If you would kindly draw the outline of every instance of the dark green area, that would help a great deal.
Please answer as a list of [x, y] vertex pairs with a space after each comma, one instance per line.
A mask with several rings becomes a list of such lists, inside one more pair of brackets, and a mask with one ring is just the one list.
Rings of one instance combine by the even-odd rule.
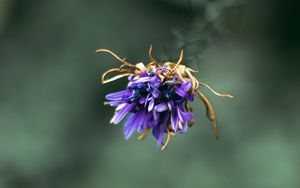
[[[220, 1], [190, 0], [95, 0], [91, 1], [77, 0], [54, 0], [50, 1], [30, 0], [0, 0], [0, 188], [93, 188], [128, 187], [158, 188], [162, 187], [249, 188], [295, 188], [300, 187], [300, 162], [299, 137], [300, 127], [299, 86], [300, 34], [298, 5], [285, 0], [249, 1], [238, 1], [228, 0]], [[198, 70], [197, 77], [219, 91], [232, 93], [236, 98], [232, 100], [215, 96], [204, 88], [201, 88], [211, 101], [216, 110], [221, 133], [220, 140], [215, 140], [212, 135], [212, 124], [206, 119], [204, 105], [199, 101], [193, 104], [196, 123], [185, 135], [178, 134], [171, 142], [166, 152], [161, 152], [157, 149], [155, 140], [150, 136], [141, 143], [132, 137], [128, 142], [123, 139], [122, 125], [116, 126], [109, 125], [110, 118], [113, 114], [113, 109], [103, 105], [105, 94], [122, 89], [126, 84], [125, 79], [104, 85], [100, 85], [100, 76], [105, 70], [121, 65], [108, 55], [94, 53], [97, 48], [107, 48], [134, 63], [147, 61], [147, 52], [151, 42], [154, 46], [154, 54], [157, 58], [174, 60], [178, 58], [180, 47], [185, 47], [185, 63]]]

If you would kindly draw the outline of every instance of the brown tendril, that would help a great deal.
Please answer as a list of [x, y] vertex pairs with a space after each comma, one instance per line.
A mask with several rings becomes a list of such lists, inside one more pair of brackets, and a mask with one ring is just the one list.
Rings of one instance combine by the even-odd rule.
[[[102, 83], [104, 84], [114, 81], [123, 77], [128, 76], [132, 73], [131, 72], [130, 70], [125, 70], [118, 68], [115, 68], [111, 69], [107, 71], [104, 74], [103, 72], [102, 79]], [[120, 74], [108, 79], [105, 79], [105, 77], [109, 74], [114, 72], [120, 72], [125, 74]]]
[[173, 71], [177, 69], [177, 68], [181, 62], [183, 58], [183, 50], [181, 50], [180, 56], [178, 61], [173, 68], [169, 73], [169, 75], [172, 74]]
[[219, 130], [217, 124], [215, 113], [215, 112], [211, 104], [207, 98], [205, 97], [206, 96], [199, 91], [197, 89], [195, 92], [195, 95], [199, 97], [204, 103], [206, 107], [207, 113], [208, 118], [212, 121], [214, 125], [213, 124], [213, 129], [214, 131], [213, 130], [214, 135], [218, 140], [219, 136]]
[[99, 49], [95, 51], [98, 53], [99, 52], [103, 52], [111, 54], [114, 58], [121, 62], [129, 67], [134, 67], [136, 66], [126, 61], [124, 60], [126, 59], [122, 59], [117, 55], [111, 51], [106, 49]]
[[142, 141], [148, 134], [150, 132], [150, 128], [146, 128], [141, 134], [138, 138], [138, 140]]
[[153, 50], [152, 44], [151, 43], [149, 50], [148, 55], [150, 62], [148, 65], [149, 66], [150, 65], [157, 64], [157, 61], [153, 58], [152, 54], [152, 50]]
[[231, 95], [226, 93], [219, 93], [213, 90], [210, 86], [203, 82], [199, 82], [199, 84], [204, 86], [216, 95], [220, 97], [224, 97], [233, 98], [235, 97]]
[[169, 129], [167, 129], [167, 138], [165, 143], [161, 149], [161, 151], [164, 151], [168, 145], [170, 141], [170, 137], [171, 135]]

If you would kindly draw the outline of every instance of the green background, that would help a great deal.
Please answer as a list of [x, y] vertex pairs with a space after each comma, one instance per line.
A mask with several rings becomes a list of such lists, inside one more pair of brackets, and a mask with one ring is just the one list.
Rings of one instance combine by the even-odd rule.
[[[150, 1], [134, 0], [54, 0], [50, 1], [32, 0], [0, 0], [0, 188], [76, 188], [133, 187], [158, 188], [162, 187], [255, 188], [283, 187], [292, 188], [300, 187], [300, 167], [299, 134], [300, 130], [299, 79], [299, 4], [277, 0], [236, 2], [232, 1], [178, 0], [154, 0]], [[184, 134], [180, 134], [173, 138], [166, 152], [161, 152], [157, 149], [155, 140], [150, 136], [141, 143], [133, 137], [128, 142], [123, 139], [122, 125], [114, 126], [108, 123], [114, 109], [103, 105], [105, 94], [122, 89], [126, 84], [126, 78], [106, 85], [100, 85], [100, 75], [107, 69], [121, 65], [108, 55], [94, 53], [97, 48], [108, 48], [133, 63], [147, 62], [147, 51], [151, 42], [154, 46], [154, 55], [159, 59], [177, 59], [181, 45], [199, 38], [199, 45], [186, 47], [185, 63], [198, 70], [196, 76], [217, 90], [231, 93], [235, 96], [234, 100], [216, 97], [204, 88], [201, 88], [211, 101], [216, 111], [221, 132], [220, 141], [212, 137], [212, 124], [206, 119], [204, 105], [199, 101], [193, 103], [196, 124]], [[210, 23], [208, 29], [200, 29], [202, 23]]]

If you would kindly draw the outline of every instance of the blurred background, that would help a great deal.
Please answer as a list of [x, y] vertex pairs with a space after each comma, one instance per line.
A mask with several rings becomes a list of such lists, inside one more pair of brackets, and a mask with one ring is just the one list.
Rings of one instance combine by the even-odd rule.
[[[299, 136], [300, 126], [299, 86], [300, 40], [299, 3], [281, 0], [250, 1], [224, 0], [93, 0], [54, 0], [50, 1], [32, 0], [0, 0], [0, 188], [83, 188], [125, 187], [165, 188], [198, 187], [259, 188], [280, 187], [295, 188], [300, 187], [300, 165]], [[154, 56], [162, 61], [177, 59], [181, 48], [186, 52], [184, 63], [200, 71], [195, 75], [218, 91], [231, 93], [235, 96], [234, 100], [219, 98], [203, 88], [201, 89], [211, 101], [216, 111], [221, 132], [221, 140], [216, 140], [212, 135], [212, 124], [206, 119], [204, 105], [199, 100], [193, 104], [197, 123], [184, 135], [179, 134], [172, 140], [166, 152], [160, 152], [154, 139], [151, 135], [141, 143], [133, 137], [128, 142], [123, 139], [122, 125], [114, 126], [108, 124], [114, 109], [103, 105], [105, 94], [125, 88], [126, 78], [106, 85], [101, 85], [100, 76], [103, 72], [120, 64], [107, 54], [95, 54], [97, 48], [108, 48], [133, 63], [147, 62], [147, 52], [150, 44], [154, 45]]]

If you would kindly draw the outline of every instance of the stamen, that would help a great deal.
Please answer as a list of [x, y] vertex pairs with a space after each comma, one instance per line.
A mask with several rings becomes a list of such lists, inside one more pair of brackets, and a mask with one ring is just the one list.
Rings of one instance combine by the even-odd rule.
[[209, 86], [205, 83], [203, 82], [199, 82], [199, 84], [204, 86], [216, 95], [222, 97], [234, 98], [235, 97], [229, 94], [224, 93], [223, 95], [223, 93], [219, 93], [215, 91]]
[[95, 51], [98, 53], [99, 52], [103, 52], [111, 54], [114, 58], [121, 62], [130, 67], [134, 67], [136, 66], [126, 61], [124, 60], [126, 59], [121, 59], [121, 58], [111, 51], [106, 49], [99, 49]]

